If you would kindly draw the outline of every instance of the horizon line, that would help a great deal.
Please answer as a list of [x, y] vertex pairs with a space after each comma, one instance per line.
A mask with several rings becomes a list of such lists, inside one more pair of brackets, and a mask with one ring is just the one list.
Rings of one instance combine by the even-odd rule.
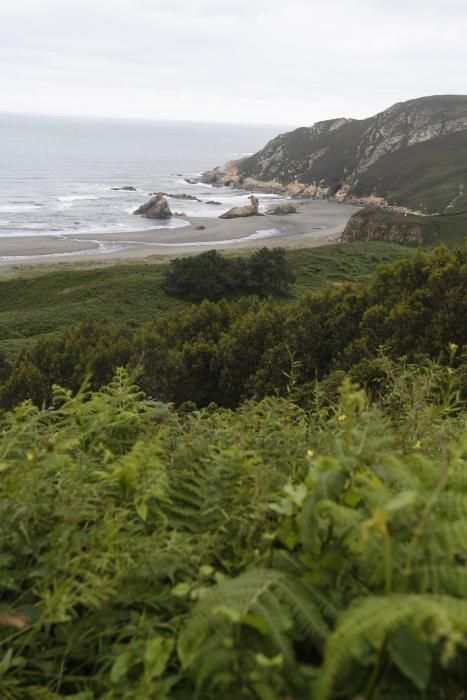
[[223, 121], [219, 120], [207, 121], [199, 119], [188, 119], [167, 117], [134, 116], [71, 113], [61, 112], [43, 112], [25, 111], [13, 109], [0, 109], [0, 116], [3, 115], [27, 117], [28, 116], [33, 117], [83, 119], [110, 120], [115, 121], [137, 121], [155, 123], [174, 123], [187, 124], [239, 126], [290, 128], [291, 129], [296, 128], [296, 125], [283, 123], [244, 121]]

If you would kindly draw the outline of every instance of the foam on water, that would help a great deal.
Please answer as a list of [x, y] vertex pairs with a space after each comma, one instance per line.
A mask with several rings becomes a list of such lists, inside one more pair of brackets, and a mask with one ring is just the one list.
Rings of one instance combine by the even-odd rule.
[[68, 195], [64, 196], [58, 196], [57, 199], [62, 202], [72, 202], [76, 201], [93, 200], [102, 198], [98, 195]]
[[[188, 184], [185, 179], [234, 158], [236, 153], [255, 152], [279, 131], [277, 127], [188, 124], [184, 123], [140, 122], [0, 114], [0, 255], [2, 238], [95, 232], [99, 234], [120, 231], [136, 232], [144, 229], [177, 228], [188, 224], [180, 221], [164, 221], [162, 225], [133, 215], [133, 211], [147, 200], [152, 191], [194, 195], [204, 201], [171, 200], [172, 211], [194, 216], [217, 217], [232, 206], [247, 203], [248, 193], [201, 184]], [[208, 199], [220, 199], [222, 206], [207, 205]], [[132, 186], [136, 191], [113, 189]]]
[[277, 229], [263, 229], [247, 236], [229, 239], [204, 241], [192, 241], [188, 240], [184, 242], [177, 243], [155, 242], [123, 241], [126, 245], [140, 245], [154, 247], [174, 248], [203, 247], [207, 247], [214, 248], [220, 245], [230, 245], [238, 243], [242, 243], [255, 240], [266, 239], [274, 237], [281, 236], [282, 232]]
[[[13, 261], [56, 258], [62, 258], [75, 257], [83, 255], [104, 255], [110, 253], [121, 252], [131, 247], [140, 246], [155, 248], [204, 248], [202, 247], [215, 248], [218, 246], [242, 243], [257, 240], [273, 238], [282, 235], [281, 231], [273, 228], [260, 230], [247, 236], [237, 238], [208, 241], [187, 241], [180, 243], [148, 242], [133, 240], [115, 242], [113, 241], [106, 242], [99, 240], [89, 240], [90, 243], [96, 244], [96, 247], [77, 251], [52, 253], [29, 255], [18, 255], [0, 256], [0, 261]], [[62, 236], [61, 234], [56, 237], [65, 240], [70, 240], [78, 242], [83, 242], [77, 239]]]
[[128, 247], [125, 243], [107, 242], [107, 243], [97, 240], [90, 240], [89, 243], [95, 243], [97, 247], [82, 250], [63, 253], [51, 253], [31, 255], [20, 255], [0, 256], [0, 261], [8, 261], [31, 260], [37, 259], [60, 258], [74, 257], [84, 255], [91, 255], [120, 252], [123, 251]]
[[37, 204], [7, 204], [5, 205], [0, 205], [0, 212], [10, 213], [14, 213], [34, 211], [40, 208], [43, 205]]

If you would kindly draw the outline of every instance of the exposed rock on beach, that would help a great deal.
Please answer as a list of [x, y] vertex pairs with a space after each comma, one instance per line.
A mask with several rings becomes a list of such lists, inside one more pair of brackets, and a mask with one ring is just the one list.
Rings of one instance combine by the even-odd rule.
[[277, 215], [281, 216], [286, 215], [297, 213], [298, 205], [290, 203], [285, 203], [277, 206], [268, 210], [267, 213], [269, 215]]
[[247, 217], [252, 216], [259, 215], [259, 201], [253, 194], [248, 198], [252, 204], [240, 207], [234, 207], [223, 214], [218, 218], [225, 219], [229, 219]]
[[133, 214], [152, 219], [166, 219], [172, 217], [172, 213], [165, 197], [160, 193], [158, 193], [145, 203], [136, 209]]
[[162, 196], [167, 197], [173, 199], [202, 202], [204, 200], [202, 200], [197, 197], [196, 196], [184, 193], [179, 194], [173, 193], [159, 192], [161, 193], [154, 192], [153, 195], [161, 194]]

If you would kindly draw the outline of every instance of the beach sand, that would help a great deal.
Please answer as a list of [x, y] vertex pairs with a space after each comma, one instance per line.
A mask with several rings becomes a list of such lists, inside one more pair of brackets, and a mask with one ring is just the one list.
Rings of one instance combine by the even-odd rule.
[[[275, 216], [269, 215], [227, 220], [215, 218], [177, 217], [185, 220], [188, 225], [174, 229], [151, 229], [149, 220], [147, 230], [130, 232], [75, 234], [62, 236], [10, 237], [0, 239], [0, 267], [7, 268], [43, 264], [54, 265], [58, 263], [85, 263], [91, 265], [138, 258], [156, 257], [163, 259], [182, 254], [192, 254], [215, 248], [221, 250], [255, 249], [261, 247], [311, 247], [337, 241], [351, 215], [357, 210], [354, 206], [318, 200], [304, 202], [299, 208], [297, 213], [285, 216]], [[205, 229], [197, 230], [201, 225]]]

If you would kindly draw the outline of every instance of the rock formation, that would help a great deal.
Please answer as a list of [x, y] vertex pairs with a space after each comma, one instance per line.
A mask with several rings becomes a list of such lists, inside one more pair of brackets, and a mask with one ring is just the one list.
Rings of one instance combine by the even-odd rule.
[[250, 195], [249, 199], [252, 204], [241, 207], [235, 207], [229, 210], [218, 218], [227, 219], [246, 217], [258, 215], [259, 201], [254, 195]]
[[267, 215], [287, 215], [292, 214], [297, 212], [298, 206], [291, 203], [284, 203], [277, 206], [267, 211]]
[[161, 193], [158, 193], [145, 203], [136, 209], [133, 214], [142, 216], [146, 218], [157, 219], [166, 219], [171, 217], [172, 213], [167, 201]]
[[467, 212], [450, 213], [438, 215], [421, 215], [409, 214], [398, 211], [369, 208], [357, 211], [349, 220], [341, 237], [341, 242], [372, 241], [382, 241], [410, 245], [435, 245], [441, 243], [451, 246], [462, 245], [467, 234]]
[[354, 214], [349, 220], [340, 239], [345, 243], [353, 243], [357, 241], [385, 241], [391, 243], [402, 243], [410, 245], [420, 245], [426, 242], [432, 232], [434, 222], [437, 217], [419, 216], [388, 211], [380, 211], [376, 209], [362, 209]]
[[192, 195], [184, 193], [178, 194], [171, 193], [161, 192], [160, 193], [154, 192], [153, 195], [161, 194], [162, 196], [172, 198], [170, 199], [187, 200], [201, 202], [202, 202], [202, 200]]
[[133, 192], [137, 191], [135, 187], [131, 186], [123, 186], [121, 187], [112, 187], [109, 189], [116, 191], [129, 191]]
[[373, 206], [398, 206], [427, 213], [441, 213], [450, 205], [449, 211], [463, 211], [467, 209], [467, 95], [442, 95], [421, 98], [397, 104], [374, 116], [363, 120], [341, 118], [318, 122], [310, 127], [304, 127], [279, 135], [253, 156], [230, 162], [204, 174], [197, 180], [215, 186], [231, 185], [253, 191], [268, 192], [306, 198], [328, 198], [338, 201], [351, 201], [366, 205], [370, 199]]

